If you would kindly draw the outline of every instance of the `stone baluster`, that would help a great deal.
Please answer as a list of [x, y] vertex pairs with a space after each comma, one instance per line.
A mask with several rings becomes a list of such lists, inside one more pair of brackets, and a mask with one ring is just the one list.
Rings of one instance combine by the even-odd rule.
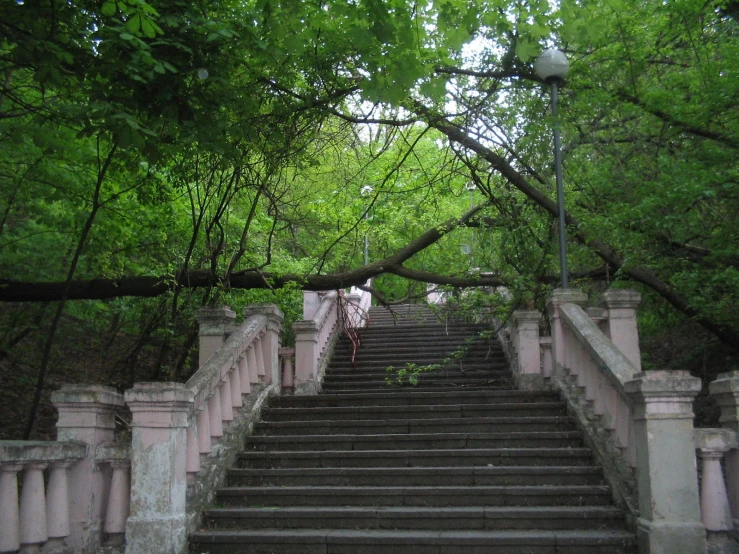
[[728, 540], [728, 535], [734, 528], [732, 520], [727, 491], [721, 466], [721, 460], [726, 452], [737, 447], [737, 436], [734, 431], [727, 429], [695, 429], [695, 444], [702, 462], [701, 495], [700, 501], [702, 521], [711, 538], [721, 537]]
[[539, 323], [542, 316], [540, 312], [532, 310], [518, 310], [513, 312], [512, 316], [518, 362], [517, 372], [515, 376], [518, 387], [523, 390], [540, 390], [545, 386], [541, 369], [541, 355], [539, 337]]
[[637, 321], [637, 308], [641, 300], [641, 295], [635, 291], [612, 289], [603, 293], [603, 300], [608, 309], [608, 335], [611, 340], [621, 351], [637, 370], [641, 371], [641, 360]]
[[131, 482], [130, 516], [127, 523], [126, 536], [126, 554], [149, 554], [154, 546], [158, 552], [172, 554], [184, 554], [187, 548], [186, 499], [187, 480], [186, 473], [186, 432], [193, 409], [193, 394], [185, 385], [177, 383], [138, 383], [124, 394], [132, 413]]
[[209, 455], [211, 444], [211, 435], [209, 422], [210, 418], [208, 406], [208, 400], [204, 399], [201, 405], [196, 411], [196, 420], [198, 444], [198, 450], [201, 455]]
[[292, 392], [294, 388], [294, 368], [293, 361], [295, 354], [295, 348], [280, 348], [279, 355], [282, 361], [282, 388], [287, 392]]
[[263, 355], [262, 359], [265, 367], [265, 383], [270, 384], [274, 382], [280, 383], [279, 362], [279, 352], [282, 332], [283, 328], [282, 323], [284, 319], [284, 314], [276, 305], [268, 303], [260, 303], [247, 306], [243, 309], [243, 317], [249, 317], [253, 315], [264, 315], [268, 318], [264, 333], [260, 341]]
[[94, 551], [102, 545], [103, 520], [105, 508], [104, 502], [108, 472], [98, 470], [94, 456], [94, 449], [97, 445], [114, 441], [115, 413], [124, 406], [124, 397], [113, 388], [97, 385], [66, 385], [52, 394], [52, 403], [58, 412], [57, 431], [57, 441], [78, 441], [89, 445], [88, 456], [71, 466], [67, 471], [69, 502], [70, 535], [66, 540], [67, 546], [75, 552]]
[[257, 370], [258, 382], [262, 383], [266, 383], [266, 370], [264, 364], [264, 351], [262, 345], [261, 334], [259, 339], [258, 337], [254, 343], [254, 351], [256, 363]]
[[[240, 376], [239, 376], [241, 388], [241, 395], [248, 395], [251, 391], [251, 387], [248, 363], [248, 355], [246, 350], [241, 355], [238, 360], [238, 369]], [[248, 345], [245, 345], [245, 348], [248, 348]], [[243, 404], [243, 398], [242, 400], [242, 406]]]
[[18, 489], [18, 474], [23, 468], [23, 464], [18, 462], [2, 462], [0, 465], [0, 552], [14, 552], [20, 548], [20, 523]]
[[48, 464], [41, 462], [30, 462], [25, 465], [23, 483], [20, 502], [20, 532], [21, 554], [38, 552], [40, 546], [46, 542], [48, 538], [46, 520], [47, 515], [44, 479], [43, 473]]
[[542, 365], [542, 374], [545, 380], [551, 378], [553, 371], [552, 339], [549, 335], [548, 337], [540, 337], [540, 345]]
[[231, 400], [232, 408], [238, 411], [239, 408], [243, 407], [242, 394], [242, 387], [240, 377], [240, 363], [238, 360], [232, 368], [230, 373], [231, 385]]
[[207, 399], [207, 407], [209, 415], [209, 421], [208, 426], [210, 433], [211, 441], [211, 445], [216, 444], [219, 438], [223, 436], [223, 428], [221, 411], [220, 394], [217, 387]]
[[659, 553], [675, 553], [679, 552], [702, 553], [706, 551], [705, 529], [701, 521], [695, 456], [692, 401], [701, 388], [701, 382], [684, 371], [651, 371], [636, 374], [635, 378], [626, 382], [624, 388], [633, 405], [634, 435], [640, 516], [637, 521], [637, 539], [640, 552]]
[[129, 474], [131, 464], [129, 460], [111, 460], [110, 463], [113, 473], [110, 488], [104, 525], [104, 529], [108, 537], [107, 545], [114, 546], [119, 546], [125, 543], [126, 523], [129, 514], [130, 502], [130, 479]]
[[228, 369], [222, 372], [221, 380], [217, 387], [220, 399], [222, 419], [224, 427], [234, 419], [230, 378], [229, 376], [230, 372], [230, 367]]
[[[733, 371], [718, 375], [716, 380], [709, 384], [710, 395], [716, 400], [721, 412], [719, 422], [722, 427], [739, 433], [739, 371]], [[732, 515], [734, 528], [739, 530], [739, 451], [735, 449], [728, 452], [725, 457], [725, 466], [728, 489], [728, 497]]]
[[48, 541], [44, 548], [45, 552], [62, 552], [64, 548], [64, 539], [70, 535], [68, 478], [68, 468], [77, 460], [62, 460], [51, 463], [46, 497], [47, 511], [46, 523], [47, 527]]
[[227, 305], [220, 307], [202, 307], [196, 311], [195, 317], [199, 325], [199, 367], [202, 367], [207, 361], [225, 342], [230, 332], [232, 332], [234, 322], [236, 315]]
[[249, 382], [253, 385], [259, 383], [259, 377], [257, 371], [257, 366], [255, 350], [254, 343], [249, 348], [246, 354], [247, 356], [247, 363], [249, 374]]

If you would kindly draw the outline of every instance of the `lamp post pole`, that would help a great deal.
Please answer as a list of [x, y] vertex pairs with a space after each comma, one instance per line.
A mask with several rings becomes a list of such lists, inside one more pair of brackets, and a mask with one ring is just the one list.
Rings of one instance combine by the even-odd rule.
[[559, 124], [557, 115], [558, 89], [569, 69], [569, 63], [564, 53], [555, 49], [550, 49], [543, 52], [536, 60], [534, 66], [535, 71], [543, 80], [551, 85], [551, 108], [553, 119], [554, 158], [557, 195], [559, 239], [559, 252], [562, 288], [569, 288], [567, 261], [566, 236], [565, 207], [562, 172], [561, 147]]
[[[365, 266], [369, 264], [369, 238], [368, 233], [365, 229], [364, 242], [364, 264]], [[373, 192], [373, 188], [369, 185], [364, 185], [360, 191], [360, 196], [365, 197], [369, 195]], [[369, 221], [369, 208], [364, 215], [365, 222]]]
[[562, 172], [561, 147], [559, 124], [557, 116], [558, 86], [557, 80], [552, 80], [551, 85], [551, 108], [553, 120], [554, 157], [557, 195], [559, 238], [559, 252], [562, 284], [562, 288], [569, 289], [568, 276], [565, 213], [565, 207]]

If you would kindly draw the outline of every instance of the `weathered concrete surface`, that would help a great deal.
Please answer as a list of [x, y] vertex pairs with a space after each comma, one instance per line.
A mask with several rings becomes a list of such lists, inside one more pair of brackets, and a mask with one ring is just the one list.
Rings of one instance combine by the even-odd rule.
[[193, 394], [183, 383], [138, 383], [124, 394], [132, 413], [131, 514], [127, 523], [126, 554], [150, 554], [153, 544], [158, 551], [170, 554], [184, 554], [187, 548], [186, 501], [186, 430], [193, 403]]
[[655, 554], [670, 554], [678, 552], [702, 553], [706, 551], [706, 532], [701, 520], [695, 453], [692, 403], [701, 388], [701, 382], [684, 371], [651, 371], [637, 374], [634, 379], [626, 383], [624, 388], [632, 403], [634, 424], [634, 436], [637, 458], [637, 476], [639, 487], [639, 499], [640, 517], [637, 523], [637, 536], [640, 552]]

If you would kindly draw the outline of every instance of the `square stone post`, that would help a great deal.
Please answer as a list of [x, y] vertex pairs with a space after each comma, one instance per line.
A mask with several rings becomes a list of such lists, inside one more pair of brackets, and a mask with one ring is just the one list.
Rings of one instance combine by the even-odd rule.
[[608, 309], [608, 334], [610, 339], [622, 352], [637, 370], [641, 371], [641, 361], [638, 330], [636, 314], [636, 310], [641, 300], [641, 295], [634, 291], [614, 289], [606, 291], [603, 295], [603, 300]]
[[544, 386], [544, 382], [541, 367], [541, 361], [539, 335], [539, 324], [542, 316], [540, 312], [532, 310], [517, 310], [512, 313], [513, 329], [516, 334], [515, 342], [518, 360], [517, 369], [515, 377], [518, 387], [523, 390], [541, 390]]
[[207, 361], [225, 342], [228, 336], [232, 331], [236, 314], [227, 306], [220, 307], [201, 307], [195, 312], [195, 317], [199, 325], [199, 367], [202, 367]]
[[72, 465], [68, 470], [68, 485], [70, 535], [66, 539], [68, 546], [76, 552], [97, 550], [101, 545], [103, 530], [105, 506], [104, 502], [106, 486], [107, 471], [101, 471], [96, 465], [94, 458], [95, 446], [113, 441], [114, 436], [116, 411], [124, 406], [124, 397], [113, 388], [97, 385], [66, 385], [51, 394], [52, 403], [58, 411], [57, 432], [57, 441], [78, 441], [89, 445], [87, 457]]
[[127, 522], [126, 543], [126, 554], [147, 554], [153, 551], [175, 554], [184, 554], [187, 550], [186, 501], [186, 430], [193, 407], [193, 393], [182, 383], [138, 383], [124, 394], [132, 413], [131, 489], [130, 516]]
[[265, 315], [267, 318], [267, 322], [265, 335], [261, 338], [265, 370], [265, 381], [267, 384], [274, 383], [281, 383], [279, 352], [281, 341], [281, 335], [283, 330], [282, 323], [284, 319], [284, 315], [277, 305], [269, 303], [257, 303], [245, 307], [242, 311], [243, 317], [249, 317], [253, 315]]
[[706, 552], [706, 532], [701, 520], [694, 438], [692, 401], [701, 389], [701, 381], [685, 371], [651, 371], [637, 374], [634, 379], [625, 383], [625, 391], [632, 403], [640, 516], [637, 522], [637, 539], [640, 553], [658, 554], [673, 554], [679, 552], [697, 554]]
[[295, 334], [295, 394], [314, 394], [318, 392], [318, 359], [320, 354], [318, 342], [319, 334], [319, 328], [315, 321], [311, 320], [295, 321], [292, 327]]
[[583, 306], [587, 302], [588, 296], [577, 289], [555, 289], [552, 295], [547, 301], [546, 306], [550, 322], [552, 341], [553, 376], [561, 376], [564, 365], [566, 344], [565, 346], [562, 323], [559, 311], [559, 306], [567, 303], [571, 303]]
[[[722, 427], [739, 433], [739, 371], [725, 372], [718, 375], [716, 380], [709, 384], [710, 395], [715, 399], [720, 408], [721, 413], [719, 421]], [[725, 466], [727, 481], [728, 496], [734, 528], [739, 530], [739, 452], [735, 449], [729, 451], [725, 456]]]
[[322, 295], [318, 292], [314, 291], [303, 291], [303, 320], [311, 320], [320, 307], [322, 299]]

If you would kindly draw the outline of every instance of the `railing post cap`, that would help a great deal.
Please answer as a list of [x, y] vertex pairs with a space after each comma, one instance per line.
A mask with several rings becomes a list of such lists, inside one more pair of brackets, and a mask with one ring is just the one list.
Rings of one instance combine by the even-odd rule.
[[552, 313], [554, 309], [560, 305], [567, 303], [571, 303], [581, 305], [581, 306], [586, 304], [588, 300], [588, 296], [579, 289], [555, 289], [547, 300], [546, 304], [549, 312]]
[[129, 389], [125, 392], [125, 398], [126, 402], [131, 408], [132, 412], [142, 408], [146, 410], [149, 405], [155, 404], [163, 406], [166, 405], [184, 410], [186, 406], [194, 401], [194, 394], [185, 384], [168, 382], [143, 382], [134, 384], [133, 388]]
[[199, 325], [199, 334], [201, 337], [210, 336], [221, 336], [227, 333], [230, 329], [236, 317], [236, 313], [228, 306], [222, 306], [218, 307], [202, 307], [195, 311], [195, 318]]
[[295, 333], [303, 333], [316, 332], [318, 329], [318, 325], [316, 321], [312, 320], [300, 320], [293, 323], [292, 328]]
[[702, 387], [700, 378], [692, 377], [688, 371], [678, 370], [656, 370], [637, 373], [632, 380], [628, 381], [624, 384], [624, 389], [627, 394], [645, 398], [683, 397], [690, 400], [699, 393]]
[[112, 408], [124, 407], [124, 396], [117, 392], [116, 388], [100, 385], [78, 384], [76, 385], [65, 385], [60, 389], [52, 393], [51, 398], [52, 404], [58, 409], [63, 406], [68, 409], [73, 403], [88, 408], [94, 405], [104, 406]]
[[709, 390], [711, 395], [732, 394], [735, 396], [739, 397], [739, 371], [731, 371], [719, 374], [715, 380], [709, 384]]
[[293, 347], [283, 347], [279, 348], [278, 353], [281, 356], [291, 356], [295, 354], [295, 348]]
[[270, 303], [255, 303], [245, 306], [242, 310], [242, 315], [245, 317], [249, 317], [255, 315], [265, 315], [273, 322], [281, 323], [284, 319], [284, 314], [277, 305]]
[[629, 308], [636, 309], [641, 301], [641, 294], [635, 291], [624, 289], [609, 289], [603, 293], [602, 300], [609, 309], [620, 308]]
[[694, 430], [695, 448], [707, 453], [721, 453], [726, 452], [738, 446], [737, 441], [737, 433], [733, 430], [722, 428], [698, 428]]
[[517, 310], [512, 313], [511, 317], [514, 322], [537, 322], [537, 323], [541, 320], [542, 316], [541, 312], [534, 310]]

